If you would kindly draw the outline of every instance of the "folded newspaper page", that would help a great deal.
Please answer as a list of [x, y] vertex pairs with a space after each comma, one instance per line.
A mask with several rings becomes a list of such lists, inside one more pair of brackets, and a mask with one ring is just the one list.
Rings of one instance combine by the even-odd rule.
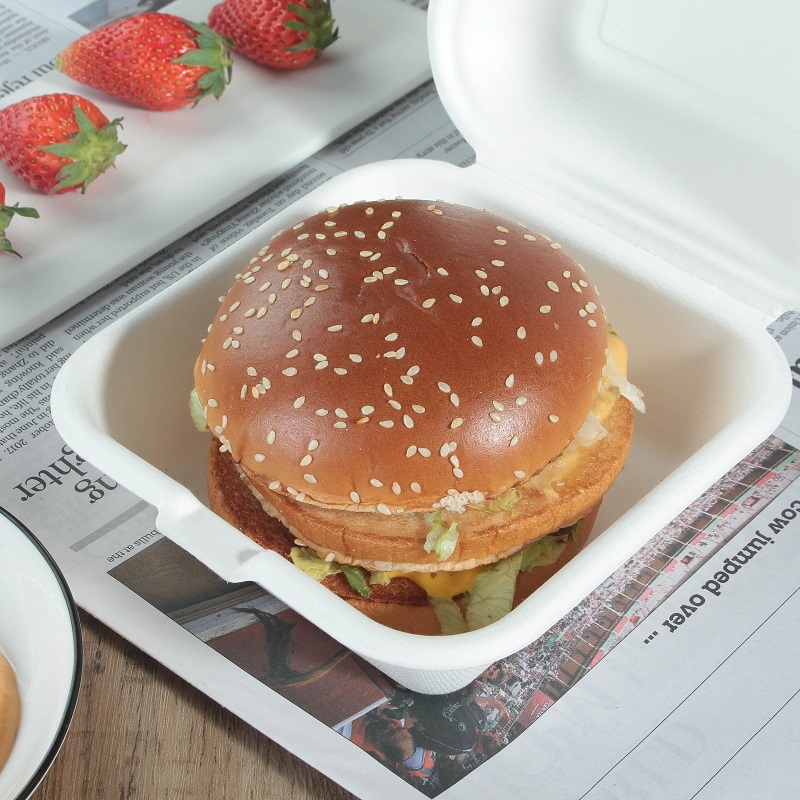
[[[453, 125], [429, 82], [229, 210], [212, 219], [35, 332], [0, 351], [0, 504], [35, 532], [59, 563], [80, 605], [206, 694], [361, 798], [496, 797], [533, 789], [546, 798], [693, 798], [794, 796], [800, 776], [800, 755], [795, 730], [800, 708], [800, 644], [794, 634], [800, 606], [796, 560], [800, 513], [800, 312], [787, 312], [769, 328], [785, 353], [794, 384], [792, 403], [783, 425], [673, 520], [544, 635], [522, 650], [492, 665], [464, 690], [443, 696], [424, 696], [404, 690], [257, 586], [225, 583], [161, 535], [155, 528], [155, 511], [64, 444], [50, 418], [49, 397], [55, 373], [81, 342], [177, 280], [299, 196], [347, 169], [377, 160], [400, 157], [432, 158], [467, 167], [475, 155]], [[43, 58], [33, 44], [46, 35], [55, 43], [75, 35], [12, 0], [1, 0], [0, 25], [10, 20], [32, 37], [26, 54], [13, 56], [18, 75], [32, 73]], [[6, 51], [20, 48], [9, 38]]]

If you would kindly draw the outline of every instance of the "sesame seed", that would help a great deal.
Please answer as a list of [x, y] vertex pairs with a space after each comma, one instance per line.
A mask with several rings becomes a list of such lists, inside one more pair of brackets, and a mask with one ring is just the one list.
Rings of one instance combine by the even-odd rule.
[[509, 447], [513, 447], [517, 445], [519, 441], [519, 440], [518, 436], [514, 435], [509, 442]]
[[497, 259], [491, 261], [492, 266], [501, 267], [505, 265], [505, 262], [502, 260], [497, 260]]
[[490, 293], [489, 287], [485, 285], [481, 285], [480, 290], [481, 294], [487, 297], [491, 294]]
[[445, 457], [449, 456], [449, 448], [448, 443], [444, 443], [441, 447], [439, 452], [440, 456]]
[[311, 464], [313, 460], [313, 458], [310, 454], [306, 454], [301, 460], [299, 465], [304, 467], [307, 466]]
[[520, 480], [525, 478], [526, 477], [526, 473], [524, 471], [520, 470], [515, 470], [514, 472], [514, 476]]
[[375, 478], [370, 478], [369, 482], [373, 487], [377, 488], [381, 488], [383, 487], [383, 483], [379, 480]]
[[522, 340], [526, 338], [527, 333], [526, 329], [522, 326], [520, 326], [517, 330], [517, 334], [518, 338]]
[[347, 419], [348, 415], [346, 411], [340, 408], [335, 408], [334, 412], [336, 416], [342, 419]]
[[283, 374], [288, 377], [292, 377], [296, 375], [298, 370], [294, 367], [290, 367], [283, 370], [282, 369], [282, 374]]
[[365, 315], [361, 318], [361, 322], [364, 323], [368, 323], [373, 321], [374, 315], [375, 314], [370, 313]]
[[460, 399], [458, 395], [455, 393], [451, 393], [449, 397], [450, 401], [451, 402], [453, 406], [458, 407], [460, 403]]
[[437, 386], [442, 392], [449, 393], [451, 392], [451, 388], [447, 383], [443, 382], [438, 382]]
[[420, 371], [420, 367], [416, 365], [413, 365], [408, 369], [406, 374], [409, 376], [416, 376]]
[[301, 408], [305, 401], [305, 396], [300, 396], [294, 401], [293, 405], [295, 409], [297, 409]]
[[266, 459], [264, 455], [260, 453], [256, 453], [254, 456], [254, 460], [258, 462], [262, 462]]
[[[305, 481], [312, 484], [316, 484], [318, 482], [317, 481], [314, 475], [310, 473], [304, 473], [303, 477]], [[299, 496], [298, 494], [298, 498], [299, 500]]]
[[346, 422], [340, 420], [333, 423], [333, 427], [339, 429], [345, 429], [347, 426]]
[[561, 249], [561, 245], [557, 243], [551, 243], [550, 246], [553, 249], [557, 249], [555, 250]]
[[295, 357], [299, 354], [299, 350], [295, 348], [286, 353], [285, 357], [290, 359]]
[[393, 390], [390, 384], [386, 383], [385, 383], [383, 387], [384, 391], [385, 392], [387, 396], [392, 397], [393, 395]]
[[450, 426], [451, 429], [455, 429], [459, 427], [463, 424], [463, 419], [459, 417], [456, 418], [451, 421]]
[[268, 432], [266, 439], [267, 443], [271, 445], [275, 442], [276, 438], [276, 433], [274, 429], [273, 429]]
[[421, 303], [422, 307], [427, 309], [431, 307], [435, 304], [436, 300], [435, 298], [428, 298]]
[[549, 288], [554, 292], [559, 292], [559, 288], [557, 284], [553, 281], [548, 281], [547, 284], [548, 288]]
[[401, 487], [398, 482], [393, 482], [391, 487], [394, 494], [399, 495], [402, 491]]
[[483, 345], [482, 339], [476, 335], [473, 335], [471, 338], [472, 343], [479, 347], [482, 347]]
[[355, 363], [359, 363], [363, 360], [361, 355], [353, 353], [351, 353], [348, 357]]
[[405, 426], [405, 427], [410, 428], [409, 429], [414, 427], [414, 422], [412, 418], [407, 414], [406, 413], [403, 417], [403, 422]]
[[505, 384], [507, 388], [512, 388], [514, 385], [515, 377], [513, 373], [509, 374], [505, 381]]
[[527, 402], [527, 397], [525, 396], [520, 396], [515, 399], [515, 404], [519, 406], [525, 405]]
[[416, 445], [411, 445], [407, 448], [406, 453], [405, 452], [406, 457], [412, 457], [416, 454], [417, 450], [417, 449]]
[[328, 410], [324, 408], [320, 408], [315, 411], [315, 414], [322, 417], [327, 416], [329, 412]]
[[548, 418], [551, 422], [555, 423], [559, 421], [559, 417], [557, 415], [551, 414]]
[[550, 312], [553, 308], [549, 305], [541, 305], [539, 309], [540, 313], [546, 314]]
[[281, 484], [279, 480], [273, 480], [268, 486], [272, 491], [276, 491], [280, 488]]
[[258, 374], [255, 368], [251, 366], [249, 366], [246, 371], [249, 376], [254, 377]]
[[349, 496], [352, 501], [352, 502], [357, 504], [361, 502], [360, 496], [359, 495], [356, 491], [352, 491]]
[[507, 241], [504, 239], [495, 239], [493, 243], [502, 246], [507, 244]]
[[293, 321], [294, 320], [298, 319], [301, 315], [304, 309], [300, 308], [296, 308], [290, 313], [290, 317]]
[[394, 422], [391, 420], [382, 420], [378, 422], [380, 426], [387, 428], [391, 428], [394, 426]]
[[498, 411], [503, 411], [504, 409], [504, 405], [498, 401], [493, 399], [492, 403], [493, 407]]
[[471, 323], [472, 327], [477, 327], [481, 325], [482, 323], [482, 319], [481, 317], [477, 317], [473, 319]]
[[558, 356], [557, 351], [553, 349], [550, 353], [549, 357], [551, 362], [555, 362], [557, 360]]
[[315, 439], [311, 439], [307, 447], [308, 451], [313, 451], [317, 449], [319, 445], [319, 441]]
[[501, 296], [499, 300], [499, 303], [501, 307], [506, 307], [509, 303], [509, 298], [506, 296]]
[[502, 421], [502, 417], [500, 413], [496, 411], [492, 411], [494, 412], [490, 412], [489, 416], [494, 422], [498, 422], [498, 423]]
[[402, 408], [401, 404], [397, 401], [393, 399], [388, 400], [389, 405], [396, 410], [400, 410]]
[[538, 351], [535, 355], [535, 360], [538, 365], [542, 365], [544, 362], [544, 357], [542, 353]]
[[596, 327], [597, 323], [596, 320], [592, 319], [588, 319], [587, 322], [587, 324], [591, 327]]
[[345, 375], [349, 372], [346, 368], [340, 367], [335, 367], [334, 369], [334, 373], [341, 376]]
[[373, 413], [374, 413], [375, 409], [372, 405], [366, 405], [361, 408], [361, 413], [364, 415], [369, 415]]
[[342, 330], [343, 326], [343, 325], [339, 324], [335, 324], [328, 327], [327, 330], [330, 332], [337, 332]]
[[416, 482], [412, 482], [410, 485], [410, 489], [415, 493], [421, 493], [422, 490], [420, 484]]
[[437, 267], [437, 272], [439, 275], [447, 277], [449, 274], [447, 270], [445, 268], [439, 267], [438, 269]]
[[458, 304], [462, 303], [463, 301], [462, 297], [458, 295], [454, 294], [450, 294], [449, 296], [452, 301]]

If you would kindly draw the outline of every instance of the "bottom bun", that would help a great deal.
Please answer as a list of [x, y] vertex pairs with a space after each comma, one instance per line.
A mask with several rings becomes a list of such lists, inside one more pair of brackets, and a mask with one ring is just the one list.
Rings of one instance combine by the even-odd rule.
[[[216, 442], [210, 449], [207, 472], [208, 492], [212, 510], [262, 547], [276, 551], [288, 559], [291, 550], [295, 545], [294, 537], [279, 520], [265, 513], [260, 503], [242, 479], [228, 453], [220, 453]], [[441, 633], [440, 625], [424, 590], [407, 578], [395, 578], [387, 585], [372, 585], [370, 598], [363, 598], [351, 588], [342, 573], [325, 577], [322, 584], [369, 617], [386, 626], [410, 633], [436, 635]], [[567, 543], [557, 561], [550, 565], [535, 568], [519, 575], [514, 601], [514, 607], [524, 600], [575, 556], [587, 541], [596, 518], [599, 502], [582, 520], [577, 529], [577, 547], [573, 536], [569, 536]], [[570, 528], [564, 528], [558, 533], [569, 533]]]

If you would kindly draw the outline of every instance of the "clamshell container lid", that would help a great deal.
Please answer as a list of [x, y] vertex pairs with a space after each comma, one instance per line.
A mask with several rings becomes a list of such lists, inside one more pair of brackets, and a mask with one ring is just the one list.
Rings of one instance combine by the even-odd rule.
[[430, 0], [429, 41], [434, 77], [445, 108], [476, 152], [478, 164], [553, 201], [672, 262], [756, 309], [769, 323], [787, 309], [800, 307], [800, 98], [797, 81], [800, 70], [800, 4], [791, 0], [736, 0], [647, 0], [507, 0], [499, 5], [488, 0]]

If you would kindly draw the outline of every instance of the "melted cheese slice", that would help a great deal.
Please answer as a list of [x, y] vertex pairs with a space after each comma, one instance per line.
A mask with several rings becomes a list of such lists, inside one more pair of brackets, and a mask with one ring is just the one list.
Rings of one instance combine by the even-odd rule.
[[[416, 572], [388, 572], [384, 574], [390, 579], [400, 577], [407, 578], [422, 588], [429, 596], [448, 599], [470, 591], [473, 587], [478, 576], [483, 570], [493, 565], [489, 564], [460, 571]], [[553, 491], [551, 487], [554, 483], [563, 482], [580, 461], [581, 455], [581, 447], [568, 447], [540, 473], [532, 478], [526, 485], [545, 491]], [[601, 424], [610, 414], [619, 395], [618, 391], [604, 381], [590, 410]], [[619, 335], [609, 330], [608, 343], [608, 353], [622, 375], [627, 375], [627, 347]]]

